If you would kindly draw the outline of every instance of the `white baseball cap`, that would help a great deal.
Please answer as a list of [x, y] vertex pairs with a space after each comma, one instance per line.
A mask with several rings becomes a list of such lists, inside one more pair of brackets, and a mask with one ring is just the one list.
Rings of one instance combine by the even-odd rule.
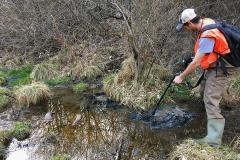
[[178, 26], [177, 24], [176, 30], [179, 31], [183, 28], [184, 24], [185, 23], [190, 21], [196, 17], [198, 15], [196, 14], [194, 9], [186, 9], [180, 14], [179, 19]]

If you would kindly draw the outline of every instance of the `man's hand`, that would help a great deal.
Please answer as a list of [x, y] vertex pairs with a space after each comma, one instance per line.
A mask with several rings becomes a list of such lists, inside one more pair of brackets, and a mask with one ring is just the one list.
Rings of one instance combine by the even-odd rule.
[[183, 79], [180, 75], [178, 77], [177, 75], [174, 79], [174, 81], [177, 85], [178, 84], [182, 83]]
[[174, 82], [177, 84], [183, 83], [182, 82], [185, 78], [187, 76], [193, 72], [194, 72], [196, 68], [200, 65], [200, 62], [203, 56], [203, 54], [196, 53], [194, 58], [193, 60], [183, 72], [184, 73], [182, 73], [178, 76], [175, 77]]

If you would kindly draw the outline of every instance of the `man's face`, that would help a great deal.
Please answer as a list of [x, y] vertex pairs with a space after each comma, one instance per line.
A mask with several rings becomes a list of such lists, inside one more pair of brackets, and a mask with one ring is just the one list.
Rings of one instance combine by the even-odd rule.
[[184, 29], [188, 31], [197, 31], [197, 27], [196, 24], [191, 23], [193, 22], [186, 22], [188, 23], [184, 24]]

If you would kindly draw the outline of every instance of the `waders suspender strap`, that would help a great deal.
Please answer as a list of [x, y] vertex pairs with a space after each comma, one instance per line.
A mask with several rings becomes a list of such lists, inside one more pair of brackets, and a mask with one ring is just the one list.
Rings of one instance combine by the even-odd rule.
[[191, 89], [198, 87], [203, 79], [204, 79], [205, 73], [205, 72], [204, 70], [200, 78], [199, 78], [197, 82], [193, 87], [192, 84], [188, 81], [186, 81], [188, 87]]
[[226, 67], [226, 63], [221, 56], [221, 55], [217, 53], [218, 54], [218, 58], [216, 64], [216, 78], [217, 76], [217, 71], [219, 67], [219, 63], [220, 65], [220, 69], [224, 72], [222, 73], [226, 76], [230, 75], [229, 74]]

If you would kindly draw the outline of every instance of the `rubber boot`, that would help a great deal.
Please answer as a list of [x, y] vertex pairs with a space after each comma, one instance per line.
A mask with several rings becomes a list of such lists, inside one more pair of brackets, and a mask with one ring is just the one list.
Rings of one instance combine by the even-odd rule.
[[199, 144], [209, 144], [211, 146], [217, 147], [221, 145], [223, 132], [224, 130], [225, 123], [225, 119], [210, 119], [208, 120], [207, 129], [208, 133], [207, 136], [201, 139], [195, 140], [194, 141]]

